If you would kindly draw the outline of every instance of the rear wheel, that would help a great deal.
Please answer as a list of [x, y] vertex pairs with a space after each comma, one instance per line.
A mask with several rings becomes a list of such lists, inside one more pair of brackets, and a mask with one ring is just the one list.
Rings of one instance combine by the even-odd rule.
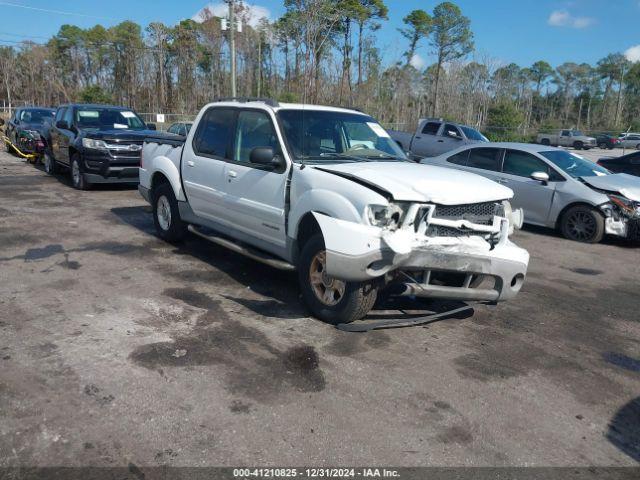
[[607, 148], [607, 144], [603, 142], [599, 144], [598, 147], [602, 149], [606, 149]]
[[170, 184], [165, 183], [160, 185], [153, 190], [152, 200], [154, 223], [158, 236], [164, 240], [173, 243], [181, 241], [187, 233], [187, 226], [181, 219], [177, 201], [174, 194], [173, 189]]
[[85, 175], [82, 171], [80, 165], [80, 159], [78, 154], [74, 154], [71, 160], [70, 170], [73, 187], [79, 190], [86, 190], [90, 189], [90, 183], [86, 179]]
[[315, 234], [303, 247], [298, 268], [299, 281], [303, 299], [314, 315], [320, 319], [332, 324], [349, 323], [362, 318], [372, 309], [377, 297], [377, 287], [375, 282], [352, 282], [340, 280], [326, 274], [326, 252], [323, 237], [319, 234]]
[[636, 149], [639, 150], [640, 150], [640, 143], [636, 145]]
[[597, 243], [601, 241], [604, 235], [605, 229], [605, 220], [602, 214], [601, 214], [593, 208], [586, 206], [578, 205], [567, 210], [562, 217], [560, 225], [562, 234], [568, 239], [585, 243]]
[[[10, 142], [6, 141], [4, 141], [5, 149], [7, 153], [13, 153], [13, 149], [11, 146]], [[9, 138], [7, 135], [7, 139]]]
[[546, 138], [543, 138], [540, 143], [545, 146], [549, 146], [550, 144], [550, 140]]

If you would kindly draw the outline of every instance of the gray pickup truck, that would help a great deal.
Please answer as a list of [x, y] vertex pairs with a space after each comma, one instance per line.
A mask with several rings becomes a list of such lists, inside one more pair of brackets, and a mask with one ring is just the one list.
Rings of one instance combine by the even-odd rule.
[[405, 151], [414, 157], [431, 157], [439, 155], [467, 144], [482, 142], [488, 142], [489, 140], [477, 130], [471, 127], [451, 122], [446, 122], [441, 119], [421, 119], [414, 134], [399, 131], [389, 130], [388, 132], [392, 139]]
[[572, 147], [577, 150], [595, 148], [597, 145], [596, 138], [584, 135], [581, 131], [577, 130], [564, 129], [551, 132], [552, 133], [542, 133], [537, 135], [537, 143], [542, 145], [560, 147]]

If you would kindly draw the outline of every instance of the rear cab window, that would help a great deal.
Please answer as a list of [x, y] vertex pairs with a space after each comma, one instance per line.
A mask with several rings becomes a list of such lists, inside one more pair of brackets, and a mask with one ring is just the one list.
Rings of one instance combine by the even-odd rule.
[[235, 127], [237, 109], [218, 107], [212, 107], [203, 115], [199, 124], [192, 143], [195, 154], [202, 156], [223, 159], [231, 159], [230, 145]]

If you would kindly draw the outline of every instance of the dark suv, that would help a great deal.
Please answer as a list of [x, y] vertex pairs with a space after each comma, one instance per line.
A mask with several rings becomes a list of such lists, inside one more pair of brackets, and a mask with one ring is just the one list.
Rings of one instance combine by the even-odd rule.
[[44, 162], [47, 173], [54, 174], [61, 165], [70, 171], [74, 188], [85, 190], [95, 183], [137, 183], [142, 146], [144, 138], [154, 133], [155, 124], [147, 124], [131, 109], [116, 106], [77, 104], [61, 105], [56, 112], [54, 125], [50, 130], [49, 148], [45, 155]]
[[603, 133], [596, 135], [596, 142], [599, 148], [604, 149], [611, 149], [621, 147], [620, 139], [610, 134]]

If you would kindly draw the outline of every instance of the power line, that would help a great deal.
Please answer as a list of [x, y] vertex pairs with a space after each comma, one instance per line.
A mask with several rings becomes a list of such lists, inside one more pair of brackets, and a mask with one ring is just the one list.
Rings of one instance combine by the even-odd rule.
[[0, 5], [31, 10], [46, 13], [51, 13], [55, 14], [73, 16], [77, 16], [86, 18], [90, 18], [108, 20], [116, 20], [111, 17], [98, 16], [66, 11], [47, 9], [12, 3], [8, 2], [0, 1]]

